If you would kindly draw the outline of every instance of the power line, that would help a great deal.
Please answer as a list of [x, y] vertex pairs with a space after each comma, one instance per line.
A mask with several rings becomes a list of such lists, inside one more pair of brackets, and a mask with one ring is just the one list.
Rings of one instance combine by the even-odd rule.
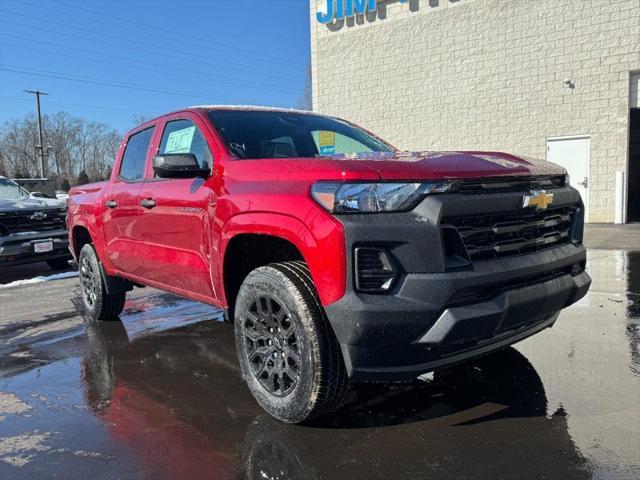
[[[9, 37], [32, 43], [45, 45], [62, 48], [66, 50], [73, 51], [82, 52], [101, 57], [110, 58], [132, 62], [136, 64], [145, 65], [167, 69], [166, 65], [137, 59], [128, 59], [121, 56], [107, 54], [93, 50], [84, 49], [69, 47], [63, 44], [57, 43], [47, 42], [40, 40], [36, 40], [16, 35], [4, 33], [0, 33], [0, 37]], [[189, 72], [193, 74], [195, 78], [202, 78], [196, 75], [203, 75], [207, 77], [211, 76], [212, 72], [199, 71], [189, 68]], [[234, 85], [242, 83], [242, 80], [238, 81], [235, 77], [221, 76], [217, 72], [214, 78], [228, 78]], [[289, 91], [289, 89], [275, 84], [267, 83], [262, 83], [262, 85], [271, 87], [285, 91]], [[0, 43], [0, 46], [9, 44], [6, 43]], [[187, 74], [178, 74], [182, 76]], [[171, 74], [175, 74], [173, 70]]]
[[[87, 104], [82, 104], [65, 102], [61, 102], [49, 100], [47, 104], [54, 104], [56, 105], [78, 107], [95, 109], [114, 110], [120, 111], [127, 112], [131, 113], [131, 108], [116, 107], [110, 106]], [[6, 95], [1, 95], [0, 93], [0, 98], [11, 100], [14, 100], [27, 102], [31, 100], [25, 98]]]
[[81, 83], [97, 85], [155, 93], [159, 93], [183, 97], [213, 100], [212, 97], [208, 97], [200, 93], [188, 92], [183, 92], [158, 88], [149, 87], [141, 85], [118, 82], [109, 82], [94, 78], [86, 77], [75, 77], [62, 74], [58, 72], [40, 71], [31, 69], [27, 70], [12, 65], [0, 64], [0, 70], [10, 72], [23, 74], [27, 75], [66, 80]]
[[[95, 43], [113, 46], [120, 48], [124, 48], [128, 51], [136, 51], [141, 52], [147, 55], [160, 56], [163, 58], [176, 58], [182, 61], [189, 60], [192, 64], [207, 65], [227, 70], [249, 70], [241, 72], [244, 76], [248, 73], [254, 74], [261, 69], [260, 75], [268, 76], [279, 79], [289, 79], [299, 74], [277, 73], [254, 66], [229, 62], [225, 60], [218, 60], [217, 63], [208, 62], [199, 57], [192, 57], [193, 53], [183, 51], [154, 45], [150, 48], [162, 50], [162, 54], [157, 52], [134, 46], [130, 43], [116, 43], [71, 33], [58, 31], [23, 23], [5, 20], [3, 18], [3, 22], [13, 25], [48, 33]], [[49, 24], [54, 22], [47, 22], [23, 15], [20, 15], [45, 23]], [[167, 49], [179, 53], [179, 55], [166, 53]], [[142, 45], [143, 43], [137, 41], [134, 43]], [[100, 34], [104, 36], [109, 34]], [[6, 11], [0, 10], [1, 13]], [[127, 41], [120, 39], [123, 42]]]
[[[28, 19], [49, 25], [57, 25], [69, 29], [73, 29], [79, 31], [84, 31], [104, 37], [110, 37], [124, 42], [121, 36], [102, 32], [99, 32], [74, 25], [46, 20], [36, 17], [2, 9], [0, 12]], [[171, 47], [161, 46], [136, 40], [136, 44], [157, 50], [161, 50], [163, 58], [168, 56], [166, 52], [171, 51], [180, 55], [170, 55], [176, 58], [190, 58], [195, 62], [220, 67], [221, 65], [205, 62], [200, 58], [192, 57], [193, 53]], [[7, 23], [33, 29], [42, 32], [47, 32], [94, 42], [97, 39], [84, 36], [71, 34], [20, 23], [3, 20]], [[225, 61], [224, 68], [229, 68], [230, 65], [240, 68], [249, 69], [253, 74], [257, 70], [256, 66], [230, 61]], [[132, 47], [130, 43], [123, 45], [102, 41], [101, 43], [108, 44], [149, 53], [150, 51], [135, 47]], [[261, 74], [284, 78], [289, 78], [296, 74], [279, 74], [266, 70]], [[159, 55], [156, 51], [152, 55]]]
[[[131, 69], [145, 71], [149, 72], [149, 68], [142, 67], [135, 65], [128, 65], [123, 63], [100, 60], [83, 56], [75, 55], [19, 45], [4, 42], [2, 45], [22, 49], [73, 58], [102, 64], [118, 66]], [[217, 74], [214, 78], [216, 82], [229, 85], [238, 85], [253, 89], [265, 91], [271, 91], [281, 93], [288, 93], [291, 89], [268, 84], [258, 85], [247, 82], [239, 81], [235, 79], [224, 80], [224, 76], [222, 80]], [[173, 76], [198, 79], [202, 80], [202, 75], [210, 76], [210, 72], [199, 72], [191, 71], [193, 74], [182, 72], [176, 72], [169, 69], [156, 66], [156, 71], [169, 74]], [[68, 49], [74, 51], [79, 49]], [[0, 37], [5, 35], [0, 33]], [[198, 73], [201, 75], [196, 75]]]
[[[245, 54], [248, 58], [251, 57], [261, 60], [266, 59], [271, 59], [282, 63], [291, 65], [298, 68], [298, 64], [286, 60], [282, 57], [271, 55], [256, 55], [254, 51], [235, 46], [214, 41], [200, 37], [184, 32], [177, 34], [163, 30], [163, 35], [181, 39], [188, 38], [210, 45], [217, 45], [224, 48], [245, 52]], [[75, 5], [71, 5], [63, 1], [56, 1], [57, 5], [62, 4], [73, 10], [75, 15], [77, 10], [82, 10], [99, 16], [100, 20], [91, 19], [102, 23], [103, 17], [111, 18], [117, 20], [117, 26], [123, 23], [126, 23], [147, 29], [155, 34], [157, 33], [157, 26], [124, 18], [120, 16], [109, 15], [97, 10], [89, 9], [83, 6]], [[27, 2], [22, 2], [37, 8], [44, 8], [40, 5], [36, 6]], [[53, 9], [47, 9], [53, 11]], [[112, 22], [110, 25], [114, 25]]]

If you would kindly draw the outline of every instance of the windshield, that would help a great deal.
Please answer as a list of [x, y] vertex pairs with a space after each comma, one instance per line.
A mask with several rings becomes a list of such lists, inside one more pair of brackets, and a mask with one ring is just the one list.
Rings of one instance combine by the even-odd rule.
[[243, 110], [212, 110], [207, 114], [231, 152], [238, 157], [245, 159], [312, 157], [336, 155], [347, 155], [378, 152], [391, 152], [394, 148], [365, 131], [345, 121], [317, 115], [291, 112]]
[[14, 200], [24, 198], [28, 198], [29, 194], [22, 188], [18, 184], [8, 179], [0, 178], [0, 199], [9, 199]]

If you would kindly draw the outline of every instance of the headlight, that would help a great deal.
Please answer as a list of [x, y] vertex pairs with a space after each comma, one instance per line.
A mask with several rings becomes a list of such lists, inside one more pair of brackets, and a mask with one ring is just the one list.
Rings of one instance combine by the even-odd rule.
[[426, 195], [447, 192], [451, 190], [453, 184], [448, 182], [408, 183], [352, 183], [330, 182], [318, 182], [312, 186], [312, 197], [325, 208], [334, 213], [367, 213], [408, 211], [415, 207], [420, 200]]

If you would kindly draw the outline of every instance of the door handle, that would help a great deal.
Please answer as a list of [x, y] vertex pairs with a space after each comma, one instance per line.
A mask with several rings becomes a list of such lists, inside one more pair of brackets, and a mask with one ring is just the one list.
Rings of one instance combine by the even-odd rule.
[[582, 182], [578, 182], [577, 184], [585, 188], [588, 188], [588, 177], [584, 177], [584, 180]]
[[110, 209], [112, 209], [117, 207], [117, 201], [113, 200], [109, 200], [105, 202], [105, 206]]
[[150, 209], [156, 206], [156, 202], [155, 200], [151, 198], [146, 198], [148, 199], [144, 199], [139, 202], [140, 205], [145, 208]]

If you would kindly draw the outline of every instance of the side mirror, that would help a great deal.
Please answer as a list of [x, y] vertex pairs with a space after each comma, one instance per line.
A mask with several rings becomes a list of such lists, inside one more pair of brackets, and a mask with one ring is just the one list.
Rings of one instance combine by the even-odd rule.
[[188, 153], [176, 153], [174, 154], [167, 154], [155, 155], [153, 158], [153, 168], [156, 175], [161, 178], [191, 178], [202, 177], [207, 178], [210, 174], [210, 168], [201, 168], [194, 154]]

